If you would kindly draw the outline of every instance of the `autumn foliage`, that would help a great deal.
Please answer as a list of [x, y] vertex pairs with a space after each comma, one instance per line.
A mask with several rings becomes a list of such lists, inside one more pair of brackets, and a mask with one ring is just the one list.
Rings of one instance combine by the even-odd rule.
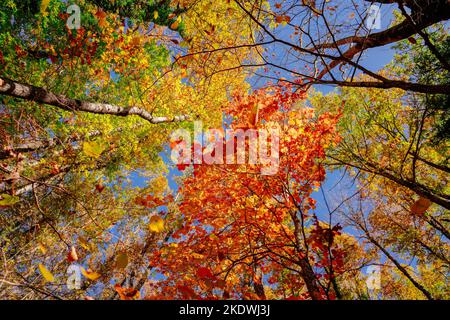
[[[0, 299], [195, 299], [296, 300], [449, 299], [450, 231], [449, 137], [450, 43], [446, 22], [450, 17], [450, 4], [446, 1], [317, 1], [177, 0], [125, 1], [78, 0], [80, 28], [68, 24], [75, 14], [64, 0], [8, 1], [0, 3]], [[268, 162], [249, 162], [251, 152], [263, 149], [249, 136], [243, 140], [244, 161], [227, 162], [242, 155], [234, 137], [226, 137], [227, 130], [254, 133], [256, 139], [267, 139]], [[389, 12], [381, 30], [372, 30], [365, 25], [370, 4], [382, 4]], [[177, 163], [171, 155], [181, 147], [204, 158], [199, 162]], [[179, 129], [190, 134], [195, 142], [171, 138]], [[216, 134], [198, 136], [196, 122]], [[382, 66], [378, 50], [382, 47], [391, 62]], [[224, 157], [215, 163], [204, 162], [205, 157]], [[266, 138], [262, 132], [277, 132]]]

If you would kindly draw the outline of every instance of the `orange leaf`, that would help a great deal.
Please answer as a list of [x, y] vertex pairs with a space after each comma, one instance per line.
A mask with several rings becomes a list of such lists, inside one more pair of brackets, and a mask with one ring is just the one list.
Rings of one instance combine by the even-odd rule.
[[114, 289], [115, 287], [116, 292], [118, 293], [121, 300], [134, 300], [139, 299], [140, 295], [139, 291], [133, 288], [122, 288], [119, 284], [115, 284]]
[[97, 10], [97, 12], [95, 14], [99, 22], [100, 23], [98, 23], [100, 27], [105, 27], [106, 25], [106, 16], [107, 16], [105, 12], [101, 10]]
[[422, 197], [420, 197], [411, 207], [411, 212], [416, 215], [421, 215], [425, 213], [427, 209], [431, 206], [431, 202], [429, 199]]
[[100, 274], [91, 270], [90, 269], [86, 270], [82, 267], [80, 267], [81, 273], [87, 278], [93, 281], [94, 281], [100, 278], [101, 276]]
[[277, 23], [282, 23], [284, 21], [284, 17], [282, 16], [276, 16], [275, 20], [276, 20]]
[[69, 252], [67, 257], [69, 262], [73, 262], [78, 260], [78, 257], [75, 246], [72, 246]]
[[257, 124], [259, 120], [258, 118], [259, 112], [259, 107], [257, 104], [252, 110], [249, 116], [248, 123], [250, 128], [251, 127], [256, 127]]

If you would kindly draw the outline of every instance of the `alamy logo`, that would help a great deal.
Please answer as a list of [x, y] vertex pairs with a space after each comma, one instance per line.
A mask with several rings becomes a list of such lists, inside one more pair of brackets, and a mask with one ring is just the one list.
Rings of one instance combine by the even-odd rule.
[[193, 144], [190, 131], [183, 129], [179, 129], [173, 132], [171, 136], [171, 141], [174, 146], [171, 153], [171, 160], [178, 165], [203, 164], [242, 164], [259, 165], [261, 174], [266, 175], [273, 175], [278, 172], [279, 160], [279, 128], [277, 124], [268, 123], [265, 128], [259, 129], [209, 129], [203, 132], [203, 126], [201, 121], [194, 121], [194, 142]]
[[81, 25], [81, 12], [80, 7], [74, 4], [70, 5], [67, 9], [67, 13], [70, 14], [70, 15], [67, 20], [66, 24], [69, 30], [77, 29], [80, 29]]
[[73, 264], [72, 263], [67, 270], [68, 277], [66, 283], [68, 289], [71, 290], [77, 290], [81, 289], [81, 269], [79, 265]]
[[372, 30], [377, 29], [381, 29], [381, 7], [377, 5], [371, 5], [368, 10], [367, 15], [365, 22], [367, 29]]
[[381, 287], [381, 270], [380, 266], [368, 266], [367, 271], [368, 277], [366, 281], [367, 288], [370, 290], [379, 290]]

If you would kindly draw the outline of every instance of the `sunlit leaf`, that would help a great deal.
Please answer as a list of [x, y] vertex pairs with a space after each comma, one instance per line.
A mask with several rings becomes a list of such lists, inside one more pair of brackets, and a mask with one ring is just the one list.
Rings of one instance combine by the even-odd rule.
[[9, 206], [13, 205], [21, 200], [20, 199], [18, 196], [13, 196], [6, 194], [1, 194], [0, 197], [1, 198], [0, 201], [0, 206]]
[[101, 276], [102, 275], [98, 273], [91, 270], [90, 269], [86, 270], [82, 267], [80, 267], [81, 273], [87, 278], [93, 281], [94, 281], [100, 278]]
[[39, 263], [38, 267], [45, 280], [48, 282], [54, 282], [55, 280], [55, 279], [53, 275], [43, 264]]
[[43, 253], [41, 254], [46, 254], [47, 252], [47, 250], [45, 246], [43, 245], [45, 244], [39, 243], [38, 242], [38, 246], [39, 250]]
[[164, 220], [160, 217], [157, 215], [155, 215], [150, 218], [149, 229], [154, 232], [158, 233], [163, 231], [164, 229]]
[[78, 260], [78, 257], [75, 246], [72, 246], [69, 252], [67, 257], [69, 262], [73, 262]]
[[86, 141], [84, 142], [83, 143], [83, 150], [84, 154], [90, 157], [94, 158], [98, 158], [102, 153], [105, 149], [103, 145], [97, 141]]
[[49, 5], [50, 0], [43, 0], [41, 1], [41, 5], [40, 9], [42, 14], [45, 14], [47, 9]]

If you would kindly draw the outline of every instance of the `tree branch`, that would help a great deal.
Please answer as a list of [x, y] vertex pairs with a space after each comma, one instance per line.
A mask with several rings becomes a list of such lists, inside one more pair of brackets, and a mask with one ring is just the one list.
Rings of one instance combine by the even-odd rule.
[[180, 122], [189, 120], [189, 115], [182, 115], [171, 117], [156, 117], [147, 111], [138, 107], [133, 106], [128, 108], [110, 104], [83, 101], [76, 99], [72, 99], [60, 94], [56, 94], [48, 91], [46, 89], [27, 84], [21, 83], [5, 78], [0, 78], [0, 94], [11, 96], [17, 98], [36, 102], [54, 106], [69, 111], [79, 111], [97, 114], [107, 114], [124, 117], [127, 116], [135, 115], [153, 124], [176, 122]]

